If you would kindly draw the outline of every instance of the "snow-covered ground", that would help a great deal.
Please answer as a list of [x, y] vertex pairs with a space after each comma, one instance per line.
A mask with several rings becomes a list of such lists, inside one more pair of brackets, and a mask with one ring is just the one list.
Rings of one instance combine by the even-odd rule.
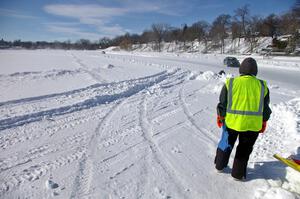
[[[18, 50], [1, 50], [0, 56], [0, 198], [150, 198], [191, 198], [195, 199], [202, 198], [246, 198], [300, 198], [300, 173], [280, 163], [271, 156], [276, 152], [284, 156], [295, 155], [300, 157], [300, 58], [289, 58], [285, 57], [268, 59], [256, 56], [259, 67], [258, 77], [267, 80], [270, 90], [272, 115], [266, 132], [259, 137], [249, 161], [247, 181], [243, 182], [234, 181], [230, 176], [233, 152], [228, 169], [222, 174], [215, 172], [213, 161], [221, 130], [216, 127], [216, 107], [220, 90], [227, 76], [238, 76], [238, 69], [225, 67], [222, 63], [224, 55], [126, 52], [107, 51], [106, 55], [98, 51], [72, 51], [38, 50], [34, 51]], [[225, 70], [226, 76], [217, 75], [220, 70]], [[245, 56], [237, 56], [241, 61]]]

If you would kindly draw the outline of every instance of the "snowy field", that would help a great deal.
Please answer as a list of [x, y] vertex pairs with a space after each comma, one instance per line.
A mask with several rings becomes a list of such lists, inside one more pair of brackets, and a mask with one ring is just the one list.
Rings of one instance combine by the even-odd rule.
[[[300, 156], [300, 58], [291, 58], [283, 57], [267, 59], [255, 55], [259, 66], [258, 77], [266, 80], [270, 89], [272, 115], [266, 132], [260, 135], [249, 161], [247, 181], [243, 182], [234, 181], [230, 175], [233, 153], [230, 160], [229, 168], [223, 173], [216, 173], [213, 164], [216, 147], [220, 137], [220, 130], [216, 125], [216, 107], [220, 91], [226, 78], [238, 75], [238, 69], [225, 67], [222, 63], [224, 55], [216, 55], [127, 52], [117, 52], [109, 51], [104, 55], [100, 51], [20, 50], [1, 50], [0, 56], [0, 198], [63, 198], [75, 198], [132, 199], [136, 198], [157, 199], [197, 199], [206, 198], [213, 199], [256, 198], [285, 199], [300, 198], [300, 173], [285, 166], [272, 157], [275, 152], [285, 156], [293, 155]], [[220, 70], [227, 72], [225, 76], [217, 75]], [[240, 61], [246, 56], [237, 56]]]

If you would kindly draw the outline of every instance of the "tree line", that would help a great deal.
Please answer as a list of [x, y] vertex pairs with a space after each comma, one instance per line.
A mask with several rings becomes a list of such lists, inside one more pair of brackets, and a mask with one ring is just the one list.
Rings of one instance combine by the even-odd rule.
[[[212, 48], [219, 48], [222, 54], [224, 53], [225, 39], [245, 39], [248, 43], [252, 51], [256, 44], [258, 37], [270, 37], [274, 38], [273, 43], [277, 48], [284, 48], [289, 47], [288, 51], [293, 51], [300, 43], [300, 0], [296, 0], [293, 6], [285, 13], [280, 15], [272, 14], [265, 17], [255, 16], [251, 16], [249, 5], [245, 5], [235, 10], [233, 16], [226, 14], [222, 14], [216, 17], [212, 23], [208, 23], [207, 21], [201, 20], [190, 25], [184, 24], [180, 27], [173, 27], [165, 23], [158, 23], [154, 24], [149, 28], [140, 34], [131, 34], [127, 33], [113, 38], [104, 37], [95, 42], [85, 39], [81, 39], [75, 42], [67, 41], [63, 42], [57, 41], [52, 42], [40, 41], [34, 42], [17, 40], [15, 41], [8, 41], [0, 40], [0, 48], [10, 47], [32, 49], [41, 49], [45, 48], [58, 49], [85, 49], [89, 50], [102, 49], [112, 46], [119, 46], [123, 49], [131, 50], [134, 45], [152, 43], [153, 50], [161, 51], [163, 42], [171, 42], [180, 43], [185, 48], [187, 42], [191, 42], [196, 40], [202, 43], [205, 47], [204, 52], [208, 50], [208, 41]], [[281, 43], [275, 39], [281, 35], [290, 35], [289, 43]]]

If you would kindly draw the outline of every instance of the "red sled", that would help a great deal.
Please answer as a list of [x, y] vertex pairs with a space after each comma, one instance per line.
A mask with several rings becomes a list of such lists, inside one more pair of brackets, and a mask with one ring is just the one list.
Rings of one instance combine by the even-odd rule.
[[300, 165], [300, 160], [292, 158], [291, 158], [296, 164]]

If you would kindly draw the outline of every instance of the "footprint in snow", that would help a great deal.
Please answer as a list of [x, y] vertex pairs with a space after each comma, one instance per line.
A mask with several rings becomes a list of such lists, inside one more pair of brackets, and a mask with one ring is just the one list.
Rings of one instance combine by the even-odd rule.
[[182, 153], [182, 151], [177, 147], [173, 147], [171, 151], [174, 153]]
[[155, 190], [159, 195], [161, 198], [167, 199], [171, 199], [172, 197], [166, 194], [166, 192], [164, 190], [157, 187], [156, 186]]
[[47, 188], [50, 189], [55, 189], [59, 187], [59, 185], [53, 181], [49, 179], [50, 180], [45, 181], [47, 182], [45, 183]]

